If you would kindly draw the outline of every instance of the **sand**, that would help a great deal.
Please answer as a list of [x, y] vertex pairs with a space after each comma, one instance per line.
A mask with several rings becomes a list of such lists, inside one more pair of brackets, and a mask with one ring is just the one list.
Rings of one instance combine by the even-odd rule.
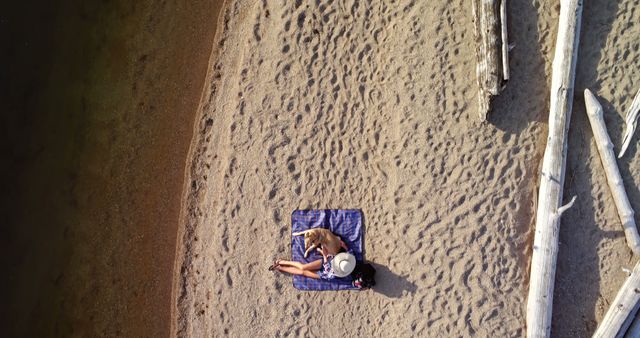
[[3, 160], [0, 170], [3, 198], [0, 204], [2, 231], [3, 290], [0, 337], [154, 337], [169, 336], [172, 312], [171, 300], [175, 247], [187, 154], [212, 48], [219, 4], [214, 1], [133, 1], [92, 2], [65, 0], [43, 2], [28, 0], [4, 6], [0, 17], [3, 67], [0, 98], [2, 132], [0, 137]]
[[[511, 79], [485, 124], [477, 121], [474, 42], [470, 3], [463, 1], [227, 1], [219, 16], [216, 1], [164, 2], [117, 1], [94, 3], [65, 0], [43, 3], [27, 0], [0, 14], [3, 69], [0, 84], [0, 149], [4, 155], [0, 173], [3, 200], [0, 204], [3, 290], [1, 336], [340, 336], [523, 336], [538, 171], [546, 137], [550, 73], [559, 11], [558, 1], [510, 1]], [[552, 333], [554, 337], [588, 337], [595, 329], [635, 261], [628, 251], [584, 110], [581, 91], [588, 86], [600, 97], [613, 144], [620, 147], [625, 112], [640, 84], [640, 8], [636, 0], [585, 3], [574, 107], [570, 130], [565, 200], [577, 194], [577, 204], [562, 217]], [[310, 208], [360, 208], [365, 215], [365, 255], [378, 269], [378, 286], [367, 292], [299, 292], [292, 288], [290, 277], [266, 271], [275, 258], [290, 257], [290, 212]], [[633, 207], [640, 209], [640, 165], [636, 137], [619, 165]]]
[[[509, 1], [510, 39], [517, 45], [511, 54], [511, 81], [496, 102], [487, 124], [476, 121], [475, 55], [470, 5], [464, 1], [286, 1], [280, 2], [227, 0], [220, 18], [215, 48], [189, 154], [176, 263], [174, 334], [181, 336], [393, 336], [523, 336], [529, 264], [540, 161], [546, 138], [550, 73], [559, 11], [557, 1]], [[637, 1], [585, 2], [574, 106], [569, 139], [565, 200], [576, 194], [579, 201], [562, 218], [552, 333], [558, 337], [590, 336], [626, 276], [622, 269], [635, 263], [626, 245], [584, 110], [582, 90], [589, 86], [602, 99], [613, 144], [620, 145], [624, 112], [638, 87], [640, 12]], [[299, 292], [292, 288], [290, 277], [266, 271], [274, 258], [290, 257], [290, 215], [293, 210], [312, 208], [360, 208], [365, 216], [366, 257], [378, 268], [378, 286], [367, 292]], [[640, 168], [635, 140], [624, 159], [619, 162], [632, 205], [640, 208]]]

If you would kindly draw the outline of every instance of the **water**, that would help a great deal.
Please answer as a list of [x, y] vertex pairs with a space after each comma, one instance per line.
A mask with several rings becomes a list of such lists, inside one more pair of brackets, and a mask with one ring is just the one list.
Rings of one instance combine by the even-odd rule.
[[0, 170], [3, 198], [1, 205], [3, 261], [7, 271], [2, 317], [8, 319], [7, 332], [10, 336], [126, 335], [133, 336], [165, 335], [170, 331], [171, 292], [174, 259], [185, 165], [196, 112], [213, 44], [218, 4], [214, 1], [168, 2], [138, 1], [59, 1], [22, 1], [0, 11], [2, 111], [0, 144], [3, 160]]

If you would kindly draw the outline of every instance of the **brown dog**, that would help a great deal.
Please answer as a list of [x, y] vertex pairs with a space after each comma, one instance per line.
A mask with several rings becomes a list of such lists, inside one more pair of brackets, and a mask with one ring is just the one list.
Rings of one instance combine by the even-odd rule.
[[318, 248], [322, 245], [327, 253], [335, 255], [340, 251], [341, 245], [341, 239], [329, 230], [324, 228], [314, 228], [294, 233], [293, 232], [292, 236], [299, 236], [304, 235], [305, 249], [304, 257], [306, 258], [311, 250]]

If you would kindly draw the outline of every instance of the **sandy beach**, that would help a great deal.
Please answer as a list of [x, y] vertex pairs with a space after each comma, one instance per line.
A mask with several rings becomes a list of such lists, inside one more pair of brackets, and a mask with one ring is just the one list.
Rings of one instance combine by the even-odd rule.
[[[179, 237], [175, 288], [177, 336], [337, 336], [356, 333], [363, 336], [523, 336], [535, 201], [548, 115], [550, 73], [560, 5], [551, 1], [509, 1], [510, 39], [516, 46], [511, 53], [511, 81], [496, 103], [487, 123], [477, 122], [474, 41], [470, 5], [463, 1], [422, 1], [259, 2], [239, 0], [226, 2], [216, 38], [217, 55], [210, 66], [211, 74], [191, 146], [184, 208]], [[626, 276], [622, 269], [633, 266], [585, 114], [582, 89], [594, 89], [605, 106], [605, 118], [614, 144], [619, 147], [624, 113], [637, 89], [639, 15], [637, 1], [612, 3], [585, 2], [573, 115], [570, 129], [565, 200], [576, 194], [579, 201], [562, 219], [552, 333], [554, 337], [582, 337], [591, 335]], [[378, 287], [368, 292], [296, 292], [289, 277], [268, 272], [266, 268], [275, 258], [290, 257], [290, 215], [293, 210], [313, 208], [359, 208], [365, 215], [366, 258], [378, 268]], [[626, 157], [619, 162], [632, 205], [640, 207], [640, 169], [634, 144]]]
[[[94, 2], [25, 0], [0, 13], [0, 55], [6, 67], [0, 70], [1, 151], [4, 155], [0, 168], [3, 283], [1, 336], [15, 337], [219, 337], [348, 336], [403, 337], [523, 337], [536, 195], [547, 132], [551, 70], [559, 10], [558, 0], [509, 1], [511, 79], [485, 122], [478, 121], [475, 44], [470, 2], [462, 0], [446, 1], [383, 0], [307, 1], [124, 1]], [[637, 0], [585, 1], [570, 129], [564, 200], [577, 196], [577, 203], [562, 216], [553, 313], [552, 337], [588, 337], [593, 333], [636, 260], [627, 247], [584, 109], [583, 89], [590, 88], [603, 104], [607, 128], [617, 150], [621, 143], [624, 115], [640, 84], [640, 5]], [[301, 292], [292, 287], [291, 277], [266, 270], [274, 259], [290, 257], [291, 212], [298, 209], [360, 209], [364, 216], [365, 257], [377, 268], [377, 286], [369, 291]], [[640, 162], [636, 135], [619, 166], [632, 206], [640, 210]]]

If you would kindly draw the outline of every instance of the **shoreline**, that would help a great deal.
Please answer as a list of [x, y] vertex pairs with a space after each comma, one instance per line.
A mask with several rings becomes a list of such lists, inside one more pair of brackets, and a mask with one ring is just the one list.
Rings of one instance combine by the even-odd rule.
[[208, 93], [216, 59], [220, 51], [218, 44], [219, 36], [222, 30], [220, 29], [223, 24], [221, 20], [228, 0], [218, 0], [214, 10], [216, 21], [213, 31], [213, 38], [211, 41], [211, 50], [207, 65], [206, 74], [202, 86], [199, 102], [196, 110], [194, 114], [191, 138], [185, 160], [183, 174], [183, 187], [180, 202], [179, 220], [176, 231], [175, 250], [173, 264], [170, 313], [170, 335], [175, 337], [178, 327], [178, 320], [179, 316], [178, 305], [178, 290], [180, 286], [180, 271], [183, 265], [184, 253], [182, 246], [182, 242], [185, 238], [187, 217], [188, 210], [187, 202], [191, 186], [190, 180], [191, 176], [190, 170], [193, 164], [193, 158], [197, 150], [197, 133], [201, 124], [201, 120], [204, 115], [205, 99]]

